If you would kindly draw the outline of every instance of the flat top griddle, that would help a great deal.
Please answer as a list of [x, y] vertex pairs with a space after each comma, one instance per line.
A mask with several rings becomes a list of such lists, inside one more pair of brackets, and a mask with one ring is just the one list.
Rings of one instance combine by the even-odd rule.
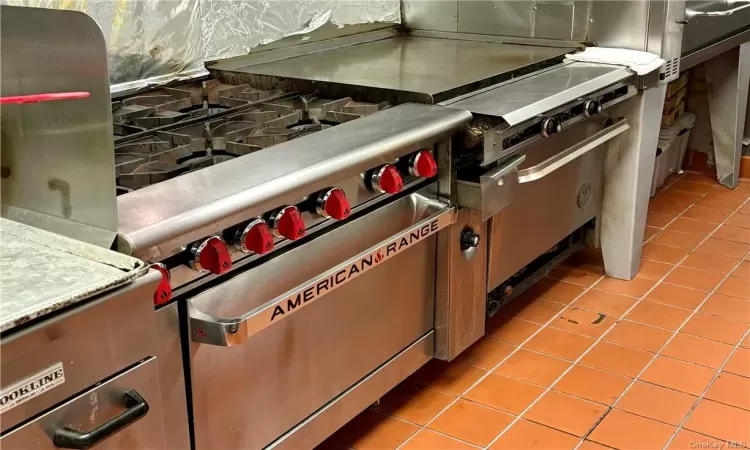
[[218, 63], [209, 68], [215, 75], [231, 83], [250, 83], [257, 87], [311, 92], [334, 96], [351, 95], [369, 101], [436, 103], [557, 63], [576, 48], [549, 47], [404, 35], [393, 37], [270, 62], [252, 63], [252, 57], [248, 57], [248, 66], [238, 68], [236, 64]]

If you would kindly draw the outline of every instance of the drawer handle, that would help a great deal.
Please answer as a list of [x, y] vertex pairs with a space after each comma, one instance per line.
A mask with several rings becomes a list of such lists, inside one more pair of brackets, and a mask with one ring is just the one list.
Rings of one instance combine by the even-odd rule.
[[232, 346], [242, 344], [251, 336], [272, 325], [284, 320], [304, 307], [403, 251], [435, 234], [455, 222], [455, 208], [436, 202], [441, 207], [436, 212], [414, 224], [328, 270], [257, 308], [241, 316], [232, 318], [221, 318], [201, 311], [193, 305], [189, 304], [190, 328], [191, 340], [200, 343], [221, 346]]
[[730, 9], [717, 11], [701, 11], [688, 8], [685, 11], [685, 20], [681, 23], [686, 23], [693, 18], [698, 17], [725, 17], [733, 15], [735, 13], [750, 7], [750, 3], [745, 0], [725, 0], [721, 2], [729, 6], [738, 3], [741, 5]]
[[105, 439], [134, 423], [144, 417], [148, 412], [150, 407], [143, 397], [135, 390], [131, 389], [124, 393], [121, 401], [127, 410], [100, 426], [89, 432], [82, 432], [66, 427], [60, 428], [55, 431], [53, 437], [53, 443], [55, 447], [70, 449], [88, 449], [93, 447]]
[[518, 183], [528, 183], [542, 178], [550, 174], [578, 158], [595, 149], [609, 140], [628, 130], [630, 127], [626, 118], [622, 118], [613, 124], [601, 130], [593, 135], [545, 160], [534, 166], [518, 171]]
[[523, 163], [526, 158], [526, 155], [516, 155], [507, 162], [502, 164], [484, 175], [484, 178], [493, 180], [497, 186], [504, 186], [504, 176], [512, 173], [517, 170], [518, 166]]

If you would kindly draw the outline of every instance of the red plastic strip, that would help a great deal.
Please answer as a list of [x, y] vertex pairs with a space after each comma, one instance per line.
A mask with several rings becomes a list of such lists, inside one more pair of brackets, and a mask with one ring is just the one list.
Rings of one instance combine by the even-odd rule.
[[34, 103], [46, 101], [65, 100], [82, 99], [90, 96], [90, 92], [62, 92], [58, 93], [51, 93], [4, 97], [0, 97], [0, 104], [21, 104]]

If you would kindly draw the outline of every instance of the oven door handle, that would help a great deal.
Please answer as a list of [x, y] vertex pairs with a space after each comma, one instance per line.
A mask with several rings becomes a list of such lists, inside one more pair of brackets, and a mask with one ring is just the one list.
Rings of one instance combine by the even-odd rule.
[[393, 257], [456, 222], [456, 209], [437, 201], [430, 202], [437, 205], [439, 209], [427, 217], [337, 265], [266, 303], [239, 317], [231, 318], [221, 318], [201, 311], [191, 303], [189, 304], [190, 330], [191, 339], [196, 342], [220, 346], [232, 346], [242, 344], [250, 337], [268, 327], [280, 322], [339, 287], [378, 266]]
[[750, 8], [750, 3], [746, 0], [735, 1], [730, 0], [726, 0], [722, 3], [729, 5], [739, 3], [740, 5], [730, 9], [715, 11], [703, 11], [686, 8], [684, 17], [686, 22], [696, 17], [725, 17], [733, 15], [735, 13], [745, 9]]
[[621, 134], [630, 128], [629, 124], [626, 118], [622, 118], [580, 142], [560, 152], [536, 165], [518, 171], [518, 183], [529, 183], [540, 179], [554, 172], [569, 163], [595, 149], [604, 143]]

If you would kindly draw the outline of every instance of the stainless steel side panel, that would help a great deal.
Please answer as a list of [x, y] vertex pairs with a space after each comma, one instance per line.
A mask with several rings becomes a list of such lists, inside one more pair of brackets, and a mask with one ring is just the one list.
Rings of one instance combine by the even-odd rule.
[[1, 338], [0, 379], [4, 388], [61, 362], [65, 378], [65, 382], [28, 401], [3, 412], [1, 417], [3, 431], [56, 404], [146, 357], [155, 355], [156, 330], [153, 306], [153, 293], [160, 278], [158, 272], [153, 271], [128, 285], [90, 302], [63, 313], [55, 315], [36, 325]]
[[[516, 186], [514, 201], [500, 212], [491, 218], [488, 226], [490, 235], [487, 292], [492, 290], [534, 259], [548, 250], [567, 235], [599, 214], [601, 203], [604, 150], [603, 145], [598, 149], [594, 149], [537, 179]], [[535, 166], [601, 130], [601, 124], [596, 120], [587, 120], [551, 139], [546, 139], [524, 151], [526, 159], [520, 167], [519, 175], [527, 168]]]
[[431, 359], [433, 351], [434, 332], [431, 331], [413, 344], [391, 359], [305, 420], [266, 448], [270, 450], [296, 450], [314, 447], [345, 424], [412, 373]]
[[[237, 448], [262, 448], [295, 426], [433, 328], [434, 317], [436, 236], [431, 235], [340, 286], [294, 313], [252, 335], [243, 343], [228, 348], [191, 341], [190, 348], [196, 449]], [[429, 213], [432, 200], [419, 194], [412, 194], [366, 215], [242, 274], [192, 300], [193, 308], [221, 317], [239, 316], [262, 305], [336, 265], [408, 228]]]
[[156, 449], [169, 450], [188, 447], [174, 447], [165, 445], [161, 399], [158, 385], [155, 381], [159, 376], [156, 358], [151, 357], [123, 373], [101, 384], [97, 384], [54, 409], [0, 438], [0, 446], [5, 450], [39, 450], [60, 448], [53, 444], [52, 437], [58, 428], [67, 427], [80, 432], [88, 432], [112, 420], [125, 410], [120, 400], [127, 391], [133, 390], [145, 400], [149, 409], [143, 417], [126, 425], [121, 429], [95, 445], [96, 450], [141, 450]]
[[163, 416], [166, 444], [167, 450], [190, 450], [190, 444], [185, 379], [184, 374], [183, 355], [180, 334], [180, 324], [178, 312], [178, 303], [174, 302], [156, 311], [157, 340], [156, 345], [156, 351], [159, 373], [159, 382], [161, 390], [161, 402], [163, 406]]

